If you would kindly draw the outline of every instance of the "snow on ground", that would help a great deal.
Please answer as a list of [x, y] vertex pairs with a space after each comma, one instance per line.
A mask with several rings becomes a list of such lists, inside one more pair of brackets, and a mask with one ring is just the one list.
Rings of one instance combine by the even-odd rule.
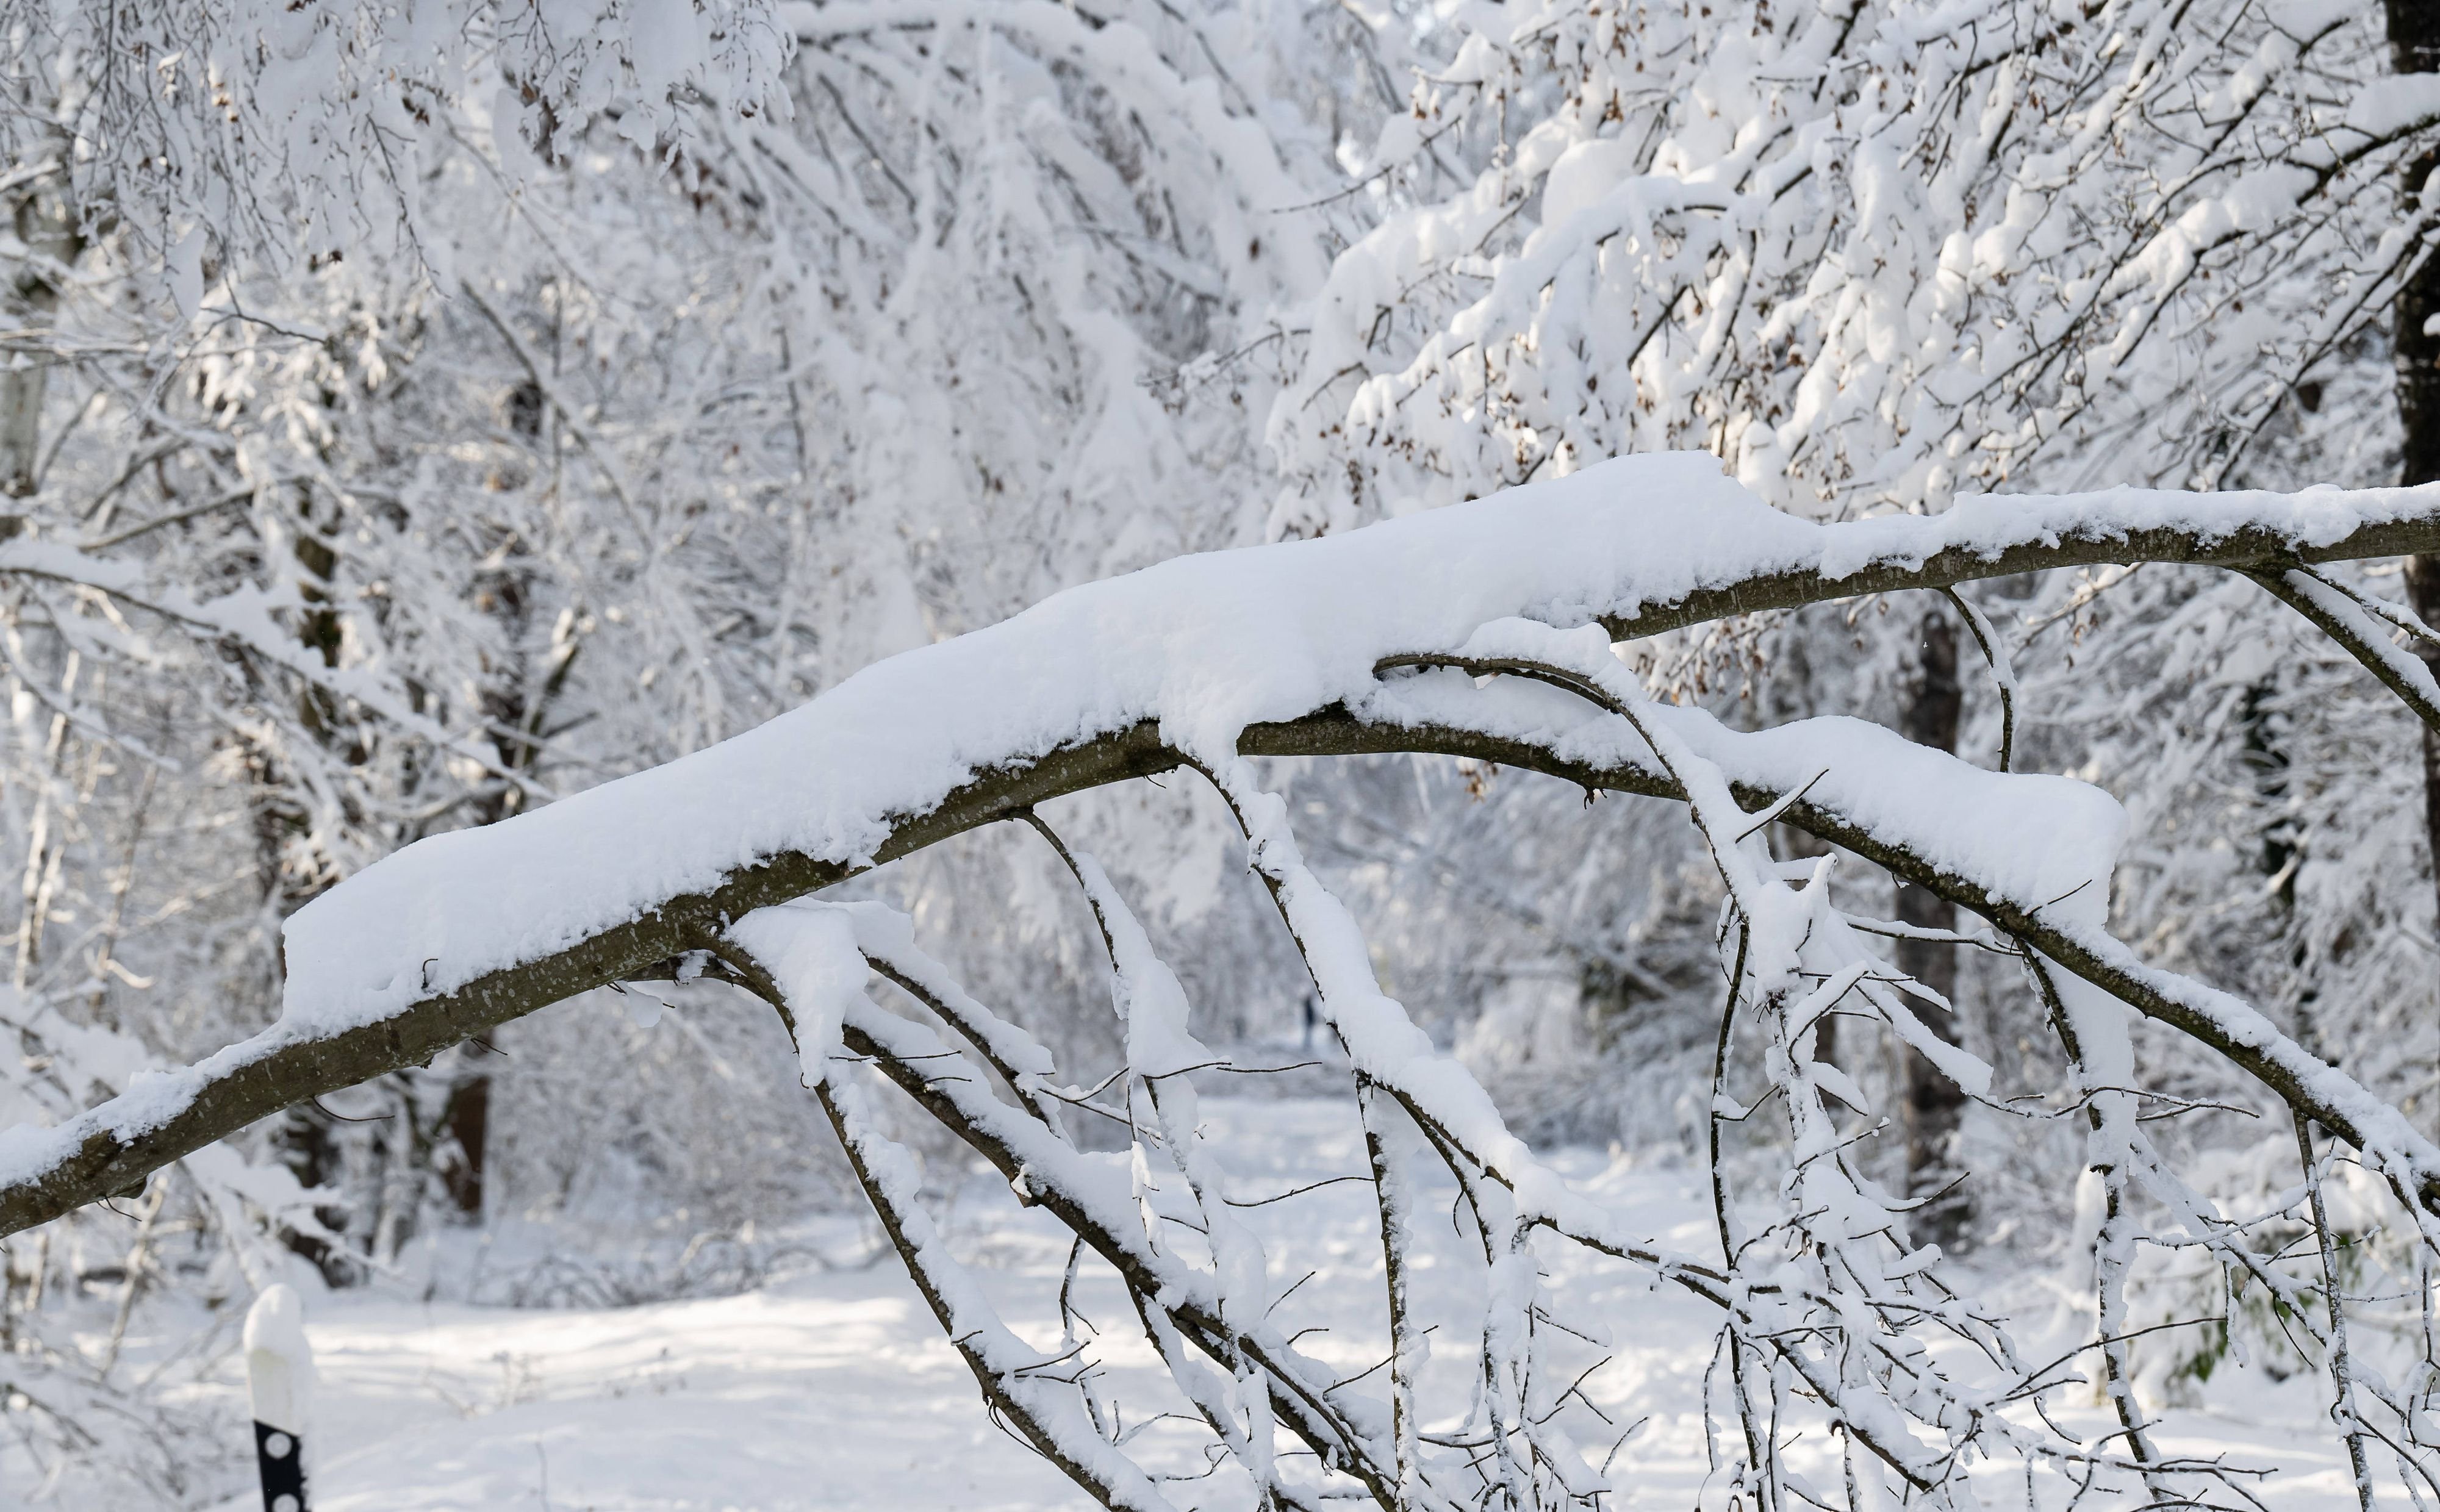
[[[800, 1509], [956, 1507], [967, 1512], [1087, 1507], [1083, 1495], [986, 1419], [975, 1386], [893, 1259], [863, 1269], [805, 1269], [744, 1295], [590, 1310], [527, 1310], [412, 1302], [369, 1289], [310, 1298], [307, 1320], [320, 1377], [313, 1437], [319, 1512], [421, 1512], [485, 1508], [588, 1512], [786, 1512]], [[1597, 1320], [1610, 1331], [1614, 1359], [1586, 1380], [1585, 1393], [1621, 1427], [1644, 1419], [1617, 1455], [1622, 1506], [1694, 1507], [1707, 1466], [1700, 1406], [1712, 1321], [1703, 1304], [1646, 1286], [1624, 1266], [1552, 1254], [1553, 1294], [1572, 1321]], [[1308, 1333], [1301, 1347], [1355, 1374], [1377, 1359], [1379, 1255], [1367, 1190], [1346, 1182], [1244, 1212], [1270, 1248], [1274, 1288], [1316, 1271], [1280, 1308]], [[2281, 1511], [2351, 1505], [2338, 1452], [2316, 1436], [2324, 1407], [2309, 1378], [2273, 1388], [2220, 1376], [2215, 1411], [2173, 1413], [2158, 1438], [2168, 1453], [2218, 1453], [2282, 1471], [2262, 1492]], [[1203, 1107], [1243, 1201], [1362, 1168], [1362, 1146], [1346, 1100], [1212, 1098]], [[960, 1192], [950, 1225], [1011, 1324], [1038, 1343], [1058, 1337], [1054, 1292], [1067, 1250], [1047, 1218], [1021, 1210], [996, 1181], [978, 1178]], [[1669, 1247], [1700, 1251], [1711, 1227], [1695, 1174], [1570, 1150], [1554, 1161], [1570, 1179]], [[1131, 1416], [1160, 1391], [1149, 1349], [1132, 1331], [1115, 1285], [1088, 1264], [1078, 1296]], [[1450, 1243], [1424, 1255], [1414, 1282], [1427, 1311], [1462, 1315], [1482, 1274]], [[1425, 1408], [1462, 1413], [1472, 1341], [1436, 1338]], [[1195, 1469], [1194, 1436], [1161, 1426], [1146, 1434], [1174, 1470]], [[1839, 1484], [1817, 1434], [1790, 1449], [1790, 1463], [1827, 1486]], [[1181, 1483], [1180, 1504], [1231, 1505], [1223, 1482]], [[2020, 1477], [1986, 1488], [1985, 1505], [2024, 1505]], [[2101, 1411], [2078, 1408], [2057, 1415], [2087, 1435], [2106, 1431]], [[218, 1504], [225, 1512], [259, 1504], [242, 1496]]]

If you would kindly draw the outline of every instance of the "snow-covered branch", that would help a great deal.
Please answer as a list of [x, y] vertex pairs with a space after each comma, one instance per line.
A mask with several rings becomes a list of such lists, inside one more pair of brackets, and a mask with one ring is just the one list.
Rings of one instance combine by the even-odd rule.
[[[52, 1129], [13, 1129], [0, 1144], [0, 1231], [12, 1232], [133, 1184], [152, 1169], [296, 1100], [411, 1063], [547, 1003], [712, 945], [726, 923], [1058, 796], [1195, 761], [1215, 769], [1244, 754], [1447, 748], [1505, 763], [1534, 748], [1516, 731], [1451, 724], [1436, 733], [1375, 671], [1403, 657], [1449, 655], [1485, 623], [1520, 617], [1641, 637], [1737, 612], [2100, 562], [2150, 561], [2256, 568], [2440, 548], [2440, 489], [2191, 495], [2143, 492], [1967, 500], [1947, 513], [1816, 525], [1767, 509], [1698, 456], [1624, 459], [1546, 484], [1336, 537], [1188, 559], [1059, 596], [1002, 625], [878, 663], [798, 711], [716, 747], [488, 828], [425, 839], [300, 910], [287, 927], [287, 1012], [272, 1029], [191, 1068], [141, 1080], [123, 1096]], [[2149, 968], [2094, 924], [2108, 857], [2080, 856], [2063, 873], [2056, 847], [1986, 846], [1989, 873], [1892, 837], [1875, 816], [1839, 809], [1820, 788], [1788, 816], [1904, 874], [1917, 873], [2077, 974], [2227, 1052], [2343, 1138], [2394, 1153], [2423, 1190], [2440, 1161], [2382, 1132], [2378, 1111], [2211, 991]], [[1627, 773], [1615, 745], [1562, 747], [1520, 764], [1609, 773], [1605, 782], [1649, 791], [1667, 785], [1648, 765]], [[1786, 759], [1777, 785], [1731, 775], [1779, 796], [1819, 770], [1803, 735], [1755, 737]], [[1996, 794], [2092, 792], [2057, 779], [1985, 777]]]

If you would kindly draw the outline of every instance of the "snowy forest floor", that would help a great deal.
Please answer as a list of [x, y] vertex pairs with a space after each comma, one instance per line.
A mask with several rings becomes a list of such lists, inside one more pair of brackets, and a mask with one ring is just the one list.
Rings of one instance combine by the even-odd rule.
[[[1087, 1506], [1080, 1492], [986, 1420], [975, 1386], [892, 1256], [865, 1268], [784, 1269], [756, 1289], [732, 1296], [595, 1309], [521, 1309], [416, 1302], [374, 1287], [311, 1298], [307, 1317], [320, 1378], [313, 1442], [319, 1512], [536, 1508], [562, 1511], [955, 1507], [974, 1512]], [[1704, 1305], [1646, 1286], [1629, 1269], [1570, 1258], [1554, 1262], [1554, 1296], [1610, 1331], [1612, 1360], [1585, 1380], [1584, 1393], [1621, 1428], [1643, 1419], [1617, 1454], [1618, 1506], [1692, 1509], [1707, 1474], [1701, 1401], [1713, 1323]], [[1355, 1375], [1377, 1359], [1380, 1252], [1368, 1193], [1350, 1181], [1244, 1212], [1270, 1250], [1274, 1287], [1316, 1270], [1279, 1309], [1309, 1332], [1301, 1347]], [[2278, 1471], [2256, 1493], [2281, 1512], [2353, 1504], [2313, 1377], [2270, 1385], [2256, 1370], [2217, 1373], [2208, 1407], [2168, 1413], [2159, 1447]], [[1345, 1100], [1209, 1098], [1202, 1110], [1246, 1198], [1363, 1169], [1363, 1146]], [[951, 1231], [1012, 1325], [1039, 1344], [1059, 1337], [1055, 1295], [1067, 1248], [1050, 1221], [978, 1177], [955, 1203]], [[1711, 1223], [1693, 1173], [1576, 1149], [1555, 1159], [1564, 1175], [1667, 1247], [1705, 1250]], [[1097, 1346], [1132, 1417], [1162, 1394], [1154, 1360], [1108, 1273], [1086, 1265], [1078, 1307], [1104, 1330]], [[1462, 1414], [1472, 1341], [1434, 1339], [1426, 1413]], [[2072, 1340], [2077, 1320], [2032, 1277], [2018, 1285], [2039, 1345]], [[1480, 1290], [1483, 1273], [1450, 1244], [1426, 1258], [1418, 1287]], [[1839, 1483], [1824, 1436], [1813, 1431], [1790, 1449], [1789, 1463], [1825, 1488]], [[1235, 1506], [1241, 1488], [1213, 1478], [1178, 1485], [1180, 1505]], [[853, 1252], [871, 1237], [842, 1217], [810, 1237], [831, 1253]], [[1159, 1425], [1174, 1469], [1197, 1470], [1196, 1435]], [[2024, 1506], [2025, 1484], [2014, 1473], [1981, 1489], [1985, 1506]], [[2102, 1410], [2075, 1405], [2054, 1414], [2088, 1439], [2108, 1431]], [[243, 1433], [235, 1356], [226, 1368], [231, 1431]], [[2085, 1504], [2136, 1505], [2131, 1488]], [[260, 1504], [240, 1495], [210, 1505], [230, 1512]], [[2043, 1488], [2044, 1507], [2065, 1503], [2063, 1483]]]

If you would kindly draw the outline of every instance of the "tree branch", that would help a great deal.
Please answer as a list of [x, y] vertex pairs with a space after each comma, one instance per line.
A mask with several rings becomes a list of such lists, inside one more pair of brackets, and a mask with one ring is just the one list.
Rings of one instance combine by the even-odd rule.
[[[284, 1022], [129, 1098], [102, 1105], [58, 1127], [0, 1130], [0, 1236], [139, 1185], [151, 1172], [296, 1102], [429, 1059], [443, 1050], [579, 992], [649, 973], [684, 951], [714, 948], [725, 921], [815, 891], [1062, 795], [1170, 770], [1182, 761], [1153, 717], [1133, 717], [1046, 752], [1014, 751], [978, 762], [971, 777], [920, 810], [887, 816], [888, 835], [853, 860], [777, 848], [706, 891], [672, 895], [562, 947], [416, 997], [378, 1019], [330, 1032]], [[2310, 507], [2270, 495], [2214, 496], [2229, 525], [2112, 526], [2149, 509], [2143, 495], [1966, 501], [1946, 516], [1875, 519], [1815, 529], [1775, 565], [1672, 593], [1664, 602], [1618, 603], [1595, 617], [1616, 638], [1650, 636], [1732, 615], [1900, 589], [1929, 589], [2030, 571], [2122, 562], [2181, 563], [2269, 571], [2295, 564], [2440, 550], [2440, 487], [2305, 496]], [[1794, 803], [1786, 819], [1991, 920], [2076, 974], [2229, 1054], [2307, 1116], [2361, 1147], [2359, 1122], [2319, 1091], [2320, 1063], [2292, 1065], [2260, 1047], [2233, 1041], [2197, 1005], [2119, 945], [2057, 929], [1970, 878], [1952, 876], [1818, 804]], [[1620, 765], [1602, 767], [1497, 732], [1366, 722], [1324, 689], [1325, 701], [1301, 716], [1247, 727], [1237, 746], [1247, 756], [1432, 751], [1540, 770], [1588, 786], [1680, 798], [1660, 773]], [[2197, 495], [2163, 495], [2154, 515], [2192, 520]], [[2440, 1161], [2416, 1179], [2427, 1205], [2440, 1204]], [[0, 558], [0, 570], [51, 567]], [[485, 832], [497, 837], [537, 813]]]

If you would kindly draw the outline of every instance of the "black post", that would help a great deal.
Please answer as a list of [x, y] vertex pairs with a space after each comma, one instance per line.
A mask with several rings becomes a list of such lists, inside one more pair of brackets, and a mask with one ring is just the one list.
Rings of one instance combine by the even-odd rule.
[[259, 1472], [266, 1512], [306, 1512], [307, 1506], [300, 1438], [292, 1433], [257, 1419], [253, 1425], [258, 1450]]

